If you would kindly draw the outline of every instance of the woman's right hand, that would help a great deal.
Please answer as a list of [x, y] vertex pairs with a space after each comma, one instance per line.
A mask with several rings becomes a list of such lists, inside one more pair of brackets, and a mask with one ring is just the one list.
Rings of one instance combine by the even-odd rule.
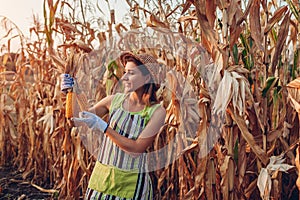
[[74, 85], [74, 81], [73, 76], [72, 78], [70, 74], [62, 74], [60, 75], [61, 81], [61, 91], [65, 93], [70, 89], [72, 89]]

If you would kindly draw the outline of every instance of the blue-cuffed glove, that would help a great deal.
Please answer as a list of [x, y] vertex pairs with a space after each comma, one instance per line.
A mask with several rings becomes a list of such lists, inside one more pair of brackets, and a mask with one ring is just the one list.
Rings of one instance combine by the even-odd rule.
[[75, 118], [72, 118], [76, 126], [76, 122], [79, 125], [83, 123], [87, 125], [87, 126], [93, 130], [97, 130], [102, 132], [105, 133], [108, 127], [108, 124], [103, 120], [95, 114], [94, 114], [90, 112], [84, 111], [79, 113], [79, 118], [73, 117]]
[[74, 81], [73, 77], [70, 76], [70, 74], [62, 74], [60, 75], [61, 81], [61, 91], [66, 93], [69, 89], [72, 89], [74, 85]]

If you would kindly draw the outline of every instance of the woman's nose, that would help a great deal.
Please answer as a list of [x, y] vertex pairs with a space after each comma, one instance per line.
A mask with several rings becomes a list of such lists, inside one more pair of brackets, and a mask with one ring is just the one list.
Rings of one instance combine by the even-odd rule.
[[125, 72], [121, 78], [121, 80], [127, 80], [127, 74]]

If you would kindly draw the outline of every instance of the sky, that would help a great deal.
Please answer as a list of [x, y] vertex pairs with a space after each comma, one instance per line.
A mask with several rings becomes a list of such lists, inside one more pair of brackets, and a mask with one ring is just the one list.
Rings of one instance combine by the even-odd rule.
[[33, 14], [39, 14], [40, 17], [42, 17], [43, 7], [43, 0], [0, 0], [0, 16], [4, 16], [6, 17], [18, 26], [24, 33], [26, 35], [25, 33], [29, 32], [29, 28], [33, 23]]
[[[42, 18], [43, 14], [43, 0], [0, 0], [0, 20], [2, 20], [4, 16], [5, 17], [9, 19], [9, 21], [13, 22], [22, 32], [24, 36], [29, 36], [29, 28], [32, 26], [33, 22], [33, 15], [34, 15], [38, 14], [40, 19]], [[18, 51], [16, 50], [20, 48], [19, 42], [17, 39], [13, 39], [11, 43], [11, 51]], [[4, 37], [4, 32], [2, 26], [0, 26], [0, 38]], [[0, 46], [4, 45], [3, 44], [3, 40], [0, 40]]]
[[[16, 24], [18, 28], [22, 31], [25, 36], [29, 36], [29, 29], [33, 24], [33, 15], [38, 15], [40, 20], [44, 19], [43, 18], [43, 0], [0, 0], [0, 19], [1, 21], [3, 16], [7, 18], [15, 24]], [[122, 11], [122, 8], [124, 8], [128, 5], [123, 3], [126, 1], [114, 0], [109, 0], [111, 7], [117, 11], [115, 13], [117, 21], [124, 16], [121, 15], [126, 11]], [[109, 12], [106, 0], [98, 0], [99, 3], [103, 5], [102, 8], [103, 12]], [[18, 49], [17, 44], [12, 43], [12, 50]], [[1, 25], [0, 28], [0, 38], [4, 36], [3, 30], [1, 33]], [[0, 46], [2, 46], [2, 42], [0, 39]], [[13, 42], [18, 43], [14, 39]]]

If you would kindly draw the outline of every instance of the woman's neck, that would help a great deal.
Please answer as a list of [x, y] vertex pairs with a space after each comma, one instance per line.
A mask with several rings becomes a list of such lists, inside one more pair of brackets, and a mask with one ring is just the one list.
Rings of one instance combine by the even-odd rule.
[[132, 92], [129, 97], [129, 101], [130, 101], [132, 105], [145, 105], [145, 103], [143, 101], [142, 96], [142, 92], [134, 91], [136, 92]]

